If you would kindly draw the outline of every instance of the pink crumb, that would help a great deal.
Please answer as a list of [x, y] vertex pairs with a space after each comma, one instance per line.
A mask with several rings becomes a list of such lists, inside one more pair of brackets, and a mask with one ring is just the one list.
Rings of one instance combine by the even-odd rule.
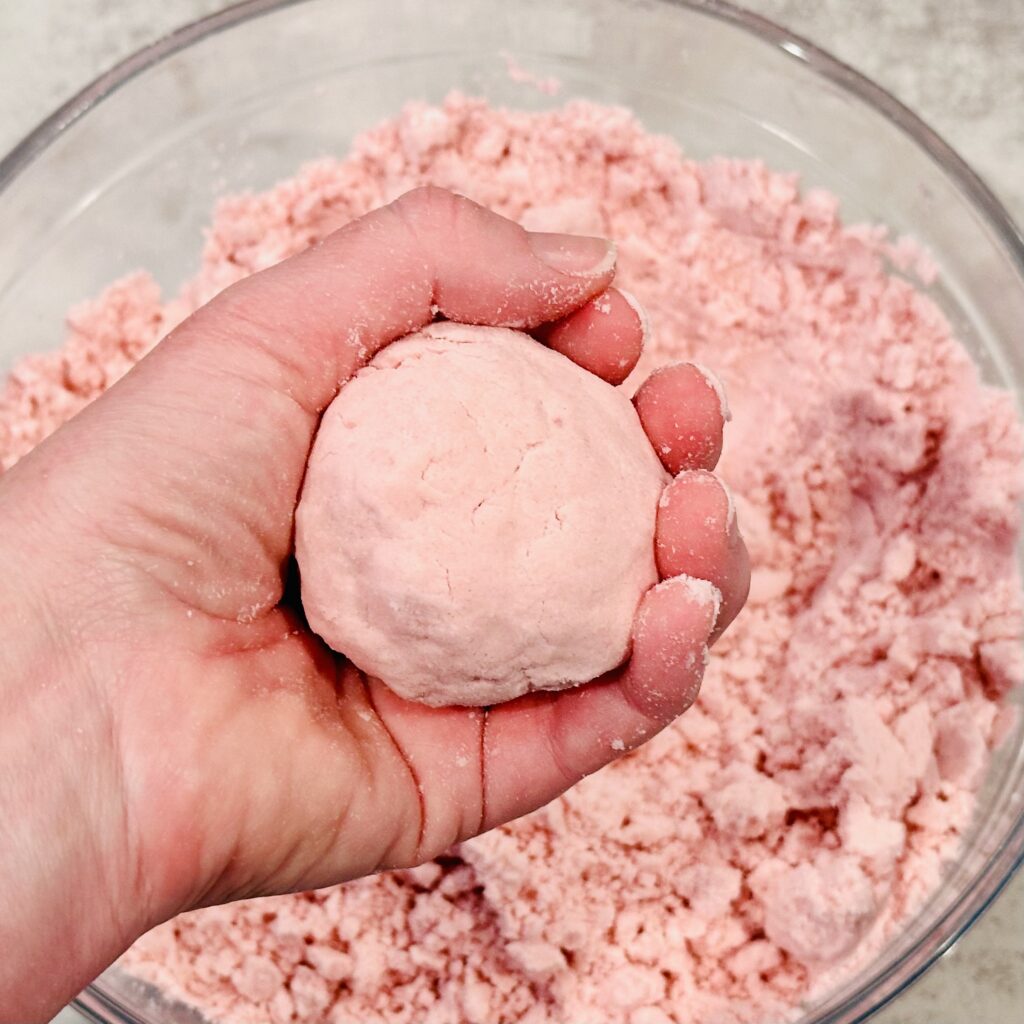
[[510, 80], [516, 83], [530, 86], [543, 95], [554, 96], [562, 90], [562, 82], [555, 76], [538, 76], [525, 68], [510, 54], [505, 53], [504, 57], [506, 72]]
[[648, 310], [652, 337], [638, 375], [678, 358], [707, 363], [724, 382], [734, 412], [722, 465], [754, 561], [750, 605], [715, 649], [698, 702], [677, 724], [539, 812], [466, 844], [442, 861], [317, 892], [198, 911], [155, 929], [126, 954], [122, 966], [220, 1022], [558, 1023], [599, 1019], [607, 1024], [754, 1024], [796, 1017], [802, 1004], [871, 956], [927, 898], [962, 840], [992, 748], [1012, 727], [1006, 694], [1021, 681], [1021, 589], [1015, 566], [1023, 439], [1010, 395], [985, 387], [935, 304], [887, 267], [887, 259], [931, 273], [909, 243], [888, 244], [881, 230], [843, 227], [835, 200], [753, 162], [687, 160], [671, 140], [647, 133], [627, 111], [580, 102], [542, 113], [502, 111], [456, 94], [439, 107], [416, 104], [362, 136], [344, 160], [323, 159], [268, 192], [220, 201], [197, 278], [166, 304], [148, 277], [137, 274], [72, 312], [66, 347], [17, 366], [0, 401], [0, 455], [8, 466], [116, 379], [187, 312], [233, 281], [289, 255], [421, 182], [451, 187], [535, 229], [606, 234], [619, 242], [619, 281]]

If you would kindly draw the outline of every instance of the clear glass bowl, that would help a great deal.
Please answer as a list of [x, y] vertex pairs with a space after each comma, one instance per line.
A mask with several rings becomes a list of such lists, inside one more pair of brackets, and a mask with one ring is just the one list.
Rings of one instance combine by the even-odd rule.
[[[535, 109], [578, 95], [630, 106], [651, 129], [675, 136], [691, 156], [759, 157], [841, 197], [845, 219], [878, 221], [928, 246], [941, 271], [932, 292], [989, 380], [1021, 393], [1024, 388], [1024, 240], [994, 197], [956, 154], [893, 98], [834, 59], [768, 22], [724, 4], [657, 0], [449, 0], [437, 5], [414, 0], [252, 0], [182, 30], [139, 53], [98, 80], [38, 128], [0, 166], [0, 370], [20, 355], [60, 344], [64, 309], [128, 271], [143, 266], [171, 291], [196, 269], [200, 233], [215, 198], [226, 191], [266, 187], [312, 157], [344, 152], [353, 136], [415, 97], [438, 101], [453, 87], [508, 105]], [[838, 990], [806, 1009], [802, 1024], [850, 1024], [864, 1019], [915, 979], [977, 919], [1024, 857], [1024, 725], [1020, 724], [993, 762], [964, 851], [923, 911], [888, 948]], [[166, 1024], [199, 1018], [112, 970], [79, 996], [78, 1007], [99, 1022]], [[565, 85], [557, 99], [516, 84], [506, 74], [505, 52], [539, 75], [556, 75]]]

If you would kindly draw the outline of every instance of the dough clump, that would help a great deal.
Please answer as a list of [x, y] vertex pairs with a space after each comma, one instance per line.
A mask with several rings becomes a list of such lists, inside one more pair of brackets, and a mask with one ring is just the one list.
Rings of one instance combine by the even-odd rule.
[[347, 384], [326, 411], [313, 448], [297, 513], [296, 540], [303, 603], [310, 625], [328, 644], [403, 697], [432, 705], [486, 705], [506, 701], [529, 691], [562, 689], [590, 681], [620, 664], [628, 654], [634, 614], [644, 592], [655, 583], [654, 536], [657, 503], [667, 478], [626, 395], [528, 336], [511, 330], [439, 323], [386, 347]]

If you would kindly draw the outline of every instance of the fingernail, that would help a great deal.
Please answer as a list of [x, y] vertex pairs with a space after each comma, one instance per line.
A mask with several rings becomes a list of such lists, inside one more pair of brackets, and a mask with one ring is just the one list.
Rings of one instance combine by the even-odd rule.
[[616, 248], [613, 242], [602, 238], [558, 233], [530, 232], [528, 236], [531, 248], [535, 256], [549, 267], [560, 273], [576, 276], [598, 276], [612, 269], [616, 258]]
[[712, 613], [710, 631], [714, 630], [721, 612], [722, 600], [722, 594], [718, 587], [709, 581], [684, 574], [680, 574], [662, 581], [655, 586], [654, 590], [659, 592], [665, 590], [680, 590], [699, 607], [711, 609]]
[[704, 378], [709, 387], [714, 391], [719, 401], [724, 422], [729, 422], [732, 417], [724, 385], [718, 376], [702, 364], [694, 361], [690, 363]]
[[720, 480], [720, 483], [725, 493], [728, 502], [727, 511], [727, 530], [729, 538], [735, 538], [738, 534], [736, 506], [732, 491], [725, 483]]
[[620, 287], [616, 287], [619, 293], [637, 316], [641, 327], [641, 332], [643, 347], [646, 348], [651, 336], [651, 331], [649, 318], [644, 308], [632, 293]]
[[[731, 488], [714, 472], [703, 469], [682, 469], [673, 478], [673, 482], [683, 480], [698, 480], [709, 483], [717, 487], [724, 493], [727, 503], [727, 511], [726, 528], [729, 536], [734, 538], [737, 534], [737, 521], [736, 504]], [[665, 497], [668, 489], [666, 486], [659, 501], [659, 507], [664, 507], [668, 503]]]

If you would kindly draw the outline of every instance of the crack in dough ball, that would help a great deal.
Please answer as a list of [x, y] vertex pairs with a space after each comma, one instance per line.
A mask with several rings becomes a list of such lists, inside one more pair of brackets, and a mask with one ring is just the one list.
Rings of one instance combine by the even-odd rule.
[[405, 698], [433, 705], [485, 705], [506, 701], [529, 691], [562, 689], [589, 681], [618, 666], [628, 654], [633, 617], [643, 593], [656, 582], [654, 532], [658, 499], [667, 479], [626, 395], [518, 331], [439, 323], [385, 348], [345, 386], [325, 413], [313, 447], [297, 515], [296, 549], [306, 615], [311, 626], [331, 647]]

